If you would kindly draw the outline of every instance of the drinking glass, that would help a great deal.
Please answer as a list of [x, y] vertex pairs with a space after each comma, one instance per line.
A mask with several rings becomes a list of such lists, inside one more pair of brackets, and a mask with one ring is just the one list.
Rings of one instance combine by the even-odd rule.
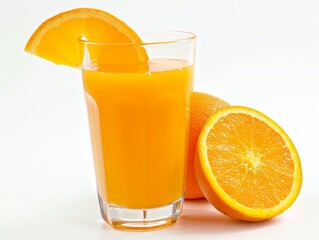
[[83, 59], [82, 72], [84, 91], [88, 113], [97, 184], [97, 190], [101, 214], [104, 220], [116, 229], [137, 230], [149, 230], [171, 225], [175, 223], [181, 212], [185, 187], [190, 99], [193, 87], [195, 48], [195, 34], [179, 31], [141, 31], [137, 32], [144, 43], [122, 43], [94, 42], [81, 40]]

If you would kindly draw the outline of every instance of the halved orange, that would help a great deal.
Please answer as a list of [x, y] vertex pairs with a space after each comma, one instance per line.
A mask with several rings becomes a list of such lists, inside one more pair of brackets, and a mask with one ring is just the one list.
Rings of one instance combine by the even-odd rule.
[[[79, 8], [60, 13], [48, 19], [41, 24], [31, 36], [25, 47], [25, 51], [58, 64], [61, 64], [73, 67], [80, 67], [82, 63], [82, 47], [79, 40], [83, 39], [94, 42], [113, 43], [142, 43], [142, 41], [136, 33], [127, 25], [122, 21], [111, 14], [98, 9], [84, 8]], [[118, 63], [129, 64], [146, 63], [148, 58], [144, 47], [132, 48], [127, 51], [123, 51], [123, 45], [120, 51], [125, 52], [125, 56], [117, 56], [117, 50], [118, 46], [115, 44], [107, 47], [104, 51], [103, 61], [107, 61], [107, 63]], [[95, 55], [94, 51], [102, 52], [96, 48], [92, 50], [91, 55]]]
[[277, 216], [291, 206], [299, 194], [302, 183], [302, 172], [300, 160], [294, 144], [281, 127], [268, 117], [260, 112], [250, 108], [238, 106], [232, 106], [216, 111], [208, 120], [202, 130], [198, 140], [195, 164], [195, 169], [198, 182], [204, 195], [212, 205], [221, 212], [233, 218], [249, 221], [262, 221]]

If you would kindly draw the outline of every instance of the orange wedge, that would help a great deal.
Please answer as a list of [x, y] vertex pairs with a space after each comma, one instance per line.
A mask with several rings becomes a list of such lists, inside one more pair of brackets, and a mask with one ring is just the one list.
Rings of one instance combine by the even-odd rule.
[[[48, 60], [57, 64], [61, 64], [73, 67], [80, 67], [82, 63], [82, 51], [83, 47], [80, 43], [80, 39], [97, 42], [118, 43], [143, 43], [138, 35], [128, 26], [122, 21], [111, 14], [97, 9], [85, 8], [80, 8], [60, 13], [48, 19], [41, 24], [31, 36], [25, 47], [25, 51], [32, 54]], [[129, 49], [129, 51], [125, 51], [125, 56], [117, 56], [116, 43], [112, 47], [108, 47], [107, 62], [112, 63], [134, 64], [138, 63], [142, 64], [147, 62], [148, 58], [145, 49], [141, 47]], [[105, 61], [105, 55], [102, 60]]]
[[300, 191], [302, 183], [302, 170], [298, 154], [291, 140], [281, 127], [268, 117], [257, 111], [246, 107], [232, 106], [217, 111], [209, 118], [202, 130], [198, 140], [195, 164], [195, 169], [198, 182], [204, 195], [212, 205], [221, 212], [233, 218], [248, 221], [260, 221], [275, 217], [290, 207], [296, 199]]

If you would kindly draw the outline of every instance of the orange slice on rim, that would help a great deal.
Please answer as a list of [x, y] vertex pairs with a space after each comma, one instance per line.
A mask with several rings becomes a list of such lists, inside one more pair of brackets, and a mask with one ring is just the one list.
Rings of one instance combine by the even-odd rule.
[[[118, 44], [111, 44], [104, 50], [107, 54], [103, 56], [101, 60], [95, 61], [118, 64], [144, 64], [148, 61], [148, 57], [144, 48], [138, 45], [143, 42], [134, 31], [122, 21], [111, 14], [98, 9], [84, 8], [79, 8], [60, 13], [48, 19], [41, 24], [31, 36], [25, 47], [25, 51], [32, 54], [48, 60], [55, 63], [75, 67], [80, 67], [82, 63], [82, 51], [80, 41], [81, 38], [92, 42], [115, 43], [132, 43], [138, 46], [132, 47], [126, 51], [124, 56], [119, 56], [117, 50]], [[96, 47], [90, 50], [90, 55], [98, 55], [94, 52], [102, 52]], [[121, 50], [123, 53], [123, 45]]]
[[223, 213], [237, 219], [249, 221], [260, 221], [275, 217], [290, 207], [299, 194], [302, 183], [302, 174], [301, 165], [298, 154], [291, 140], [281, 127], [268, 117], [258, 111], [245, 107], [233, 106], [221, 109], [214, 113], [205, 124], [198, 139], [197, 150], [197, 156], [195, 160], [195, 168], [197, 179], [203, 193], [210, 203]]

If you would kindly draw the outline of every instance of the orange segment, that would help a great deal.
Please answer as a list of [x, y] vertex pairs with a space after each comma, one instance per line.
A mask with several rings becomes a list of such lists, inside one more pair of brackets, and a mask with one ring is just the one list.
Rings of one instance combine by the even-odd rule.
[[286, 133], [271, 119], [258, 111], [245, 107], [234, 106], [221, 109], [211, 116], [205, 125], [198, 139], [197, 152], [195, 167], [198, 182], [206, 198], [219, 210], [228, 216], [247, 221], [258, 221], [265, 220], [278, 215], [291, 206], [298, 196], [302, 182], [302, 171], [298, 154], [292, 142]]
[[[82, 58], [80, 40], [81, 38], [89, 41], [113, 43], [143, 43], [138, 35], [128, 26], [122, 21], [109, 13], [97, 9], [85, 8], [80, 8], [60, 13], [44, 21], [31, 36], [25, 47], [25, 51], [58, 64], [62, 64], [68, 66], [77, 67], [81, 66]], [[114, 60], [116, 64], [124, 62], [126, 64], [146, 63], [148, 59], [145, 49], [141, 47], [137, 48], [133, 48], [126, 52], [125, 56], [117, 57], [117, 52], [113, 46], [111, 50], [108, 50], [108, 63]]]

